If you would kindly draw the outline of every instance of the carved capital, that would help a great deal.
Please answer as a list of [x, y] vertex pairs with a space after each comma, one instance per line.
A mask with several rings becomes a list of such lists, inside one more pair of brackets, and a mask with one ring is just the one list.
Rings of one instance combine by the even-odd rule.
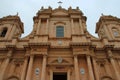
[[9, 52], [8, 50], [7, 57], [8, 58], [10, 58], [12, 55], [13, 51], [11, 49]]
[[107, 50], [108, 58], [112, 58], [113, 56], [113, 55], [111, 50]]

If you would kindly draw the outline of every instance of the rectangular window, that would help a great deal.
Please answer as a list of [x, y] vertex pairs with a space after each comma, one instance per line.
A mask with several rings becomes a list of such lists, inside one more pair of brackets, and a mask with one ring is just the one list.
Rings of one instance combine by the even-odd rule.
[[56, 27], [56, 37], [64, 37], [64, 28], [65, 27], [60, 26]]

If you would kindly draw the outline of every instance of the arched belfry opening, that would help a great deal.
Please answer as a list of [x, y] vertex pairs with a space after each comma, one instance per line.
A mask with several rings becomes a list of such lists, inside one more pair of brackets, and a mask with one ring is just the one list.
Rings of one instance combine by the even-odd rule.
[[1, 31], [0, 37], [5, 37], [6, 34], [8, 29], [7, 28], [3, 28], [2, 33]]

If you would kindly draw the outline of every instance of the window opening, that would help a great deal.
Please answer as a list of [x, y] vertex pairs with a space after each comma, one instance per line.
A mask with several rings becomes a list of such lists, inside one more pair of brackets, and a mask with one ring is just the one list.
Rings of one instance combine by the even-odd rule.
[[5, 37], [5, 36], [7, 32], [7, 28], [4, 28], [1, 33], [0, 35], [1, 37]]
[[56, 29], [56, 37], [64, 37], [64, 27], [62, 26], [57, 26]]

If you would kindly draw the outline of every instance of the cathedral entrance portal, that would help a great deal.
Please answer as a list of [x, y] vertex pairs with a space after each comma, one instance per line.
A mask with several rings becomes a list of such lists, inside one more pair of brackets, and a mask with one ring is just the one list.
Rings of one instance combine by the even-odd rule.
[[53, 75], [53, 80], [67, 80], [67, 73], [62, 73], [54, 72]]

